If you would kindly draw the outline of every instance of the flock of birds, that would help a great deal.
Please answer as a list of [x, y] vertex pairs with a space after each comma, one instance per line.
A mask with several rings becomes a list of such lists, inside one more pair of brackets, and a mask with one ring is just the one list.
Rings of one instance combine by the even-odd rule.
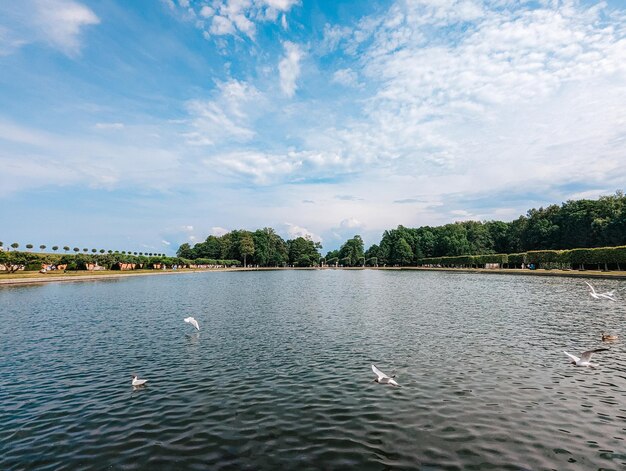
[[[610, 350], [607, 348], [596, 348], [598, 349], [589, 350], [582, 353], [580, 358], [565, 351], [563, 352], [571, 359], [571, 363], [580, 367], [588, 367], [595, 368], [600, 365], [591, 362], [591, 358], [594, 353]], [[597, 293], [594, 287], [589, 282], [585, 281], [590, 290], [589, 295], [595, 299], [606, 299], [615, 302], [614, 291], [609, 291], [602, 293]], [[607, 342], [618, 340], [618, 336], [612, 334], [602, 333], [602, 341]]]
[[[571, 359], [571, 363], [579, 367], [589, 367], [594, 368], [600, 365], [591, 362], [591, 358], [594, 353], [610, 350], [607, 348], [599, 348], [583, 352], [579, 358], [578, 357], [565, 351], [563, 352]], [[372, 364], [371, 368], [376, 377], [373, 381], [380, 384], [387, 384], [392, 386], [399, 387], [399, 385], [394, 378], [396, 375], [389, 376]], [[595, 299], [605, 299], [615, 302], [614, 291], [609, 291], [602, 293], [597, 293], [593, 286], [585, 280], [585, 282], [590, 289], [590, 296]], [[146, 385], [148, 379], [139, 379], [137, 375], [132, 375], [132, 386], [136, 388]], [[192, 325], [198, 331], [200, 331], [199, 322], [193, 317], [188, 317], [183, 319], [185, 323]], [[607, 342], [618, 340], [618, 335], [602, 333], [602, 341]]]

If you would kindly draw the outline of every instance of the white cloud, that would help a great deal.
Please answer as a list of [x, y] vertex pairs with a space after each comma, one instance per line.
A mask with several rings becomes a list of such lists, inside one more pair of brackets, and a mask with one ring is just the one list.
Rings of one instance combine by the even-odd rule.
[[285, 222], [284, 225], [286, 229], [289, 239], [294, 239], [299, 237], [308, 238], [315, 242], [322, 242], [322, 238], [318, 235], [314, 233], [303, 227], [287, 222]]
[[187, 232], [192, 232], [194, 229], [193, 225], [186, 225], [181, 227], [182, 231]]
[[96, 123], [94, 127], [97, 129], [104, 130], [117, 130], [122, 129], [125, 127], [123, 123], [116, 122], [113, 122], [109, 123]]
[[[280, 13], [282, 26], [286, 29], [286, 21], [285, 14], [300, 2], [296, 0], [214, 0], [209, 5], [199, 2], [191, 8], [188, 0], [180, 2], [182, 9], [182, 17], [193, 19], [197, 13], [203, 20], [196, 23], [198, 27], [204, 30], [205, 37], [230, 35], [237, 36], [243, 35], [254, 41], [258, 23], [277, 21]], [[195, 15], [189, 16], [190, 10]]]
[[217, 226], [211, 228], [211, 235], [213, 235], [217, 237], [219, 237], [229, 232], [229, 230], [225, 228]]
[[82, 48], [81, 34], [85, 27], [98, 24], [100, 20], [92, 10], [81, 3], [71, 0], [23, 0], [19, 2], [6, 2], [0, 5], [0, 54], [5, 54], [13, 52], [23, 45], [34, 42], [44, 42], [68, 55], [73, 57], [79, 54]]
[[288, 151], [284, 153], [269, 153], [252, 150], [242, 150], [215, 154], [203, 160], [204, 164], [218, 172], [249, 180], [259, 185], [266, 185], [280, 182], [285, 180], [296, 182], [326, 175], [331, 168], [341, 173], [344, 165], [342, 158], [334, 154], [323, 153]]
[[170, 246], [171, 244], [171, 242], [165, 240], [161, 240], [161, 242], [163, 245]]
[[353, 70], [349, 69], [340, 69], [335, 71], [333, 75], [333, 82], [346, 86], [355, 87], [359, 85], [358, 80], [358, 76]]
[[300, 64], [303, 54], [302, 49], [296, 44], [286, 40], [283, 44], [285, 51], [285, 56], [280, 60], [278, 68], [279, 68], [280, 87], [284, 94], [291, 98], [294, 95], [297, 89], [297, 83], [300, 73]]
[[358, 219], [351, 217], [353, 218], [348, 218], [341, 221], [340, 224], [340, 228], [345, 229], [363, 228], [365, 226]]
[[162, 189], [170, 185], [173, 180], [179, 177], [180, 165], [180, 156], [168, 149], [163, 147], [163, 143], [151, 136], [152, 130], [138, 129], [130, 133], [121, 133], [114, 142], [97, 131], [90, 136], [87, 130], [79, 136], [68, 136], [26, 127], [0, 119], [0, 165], [3, 170], [0, 174], [0, 192], [5, 193], [46, 185], [76, 185], [96, 188], [111, 189], [121, 186], [137, 186], [146, 189]]
[[257, 89], [247, 83], [235, 80], [219, 83], [214, 93], [214, 98], [210, 100], [192, 100], [186, 103], [187, 110], [191, 116], [191, 124], [194, 130], [187, 134], [188, 142], [197, 145], [213, 145], [218, 142], [229, 140], [244, 142], [252, 138], [255, 134], [249, 118], [255, 104], [260, 104], [264, 99]]

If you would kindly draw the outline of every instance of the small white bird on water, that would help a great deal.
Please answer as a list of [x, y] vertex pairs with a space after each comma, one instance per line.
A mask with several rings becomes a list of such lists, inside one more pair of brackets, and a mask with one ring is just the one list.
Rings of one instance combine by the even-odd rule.
[[595, 299], [607, 299], [613, 301], [615, 301], [614, 297], [614, 291], [607, 292], [603, 293], [597, 293], [592, 285], [586, 281], [584, 282], [589, 286], [590, 290], [590, 296], [594, 298]]
[[381, 384], [389, 384], [395, 386], [399, 386], [399, 384], [392, 378], [395, 378], [395, 375], [394, 375], [390, 377], [385, 374], [381, 371], [374, 365], [372, 363], [371, 367], [373, 372], [378, 376], [373, 381], [378, 383]]
[[133, 375], [132, 384], [133, 387], [138, 387], [142, 386], [146, 384], [148, 380], [144, 379], [138, 379], [138, 377], [137, 375]]
[[600, 365], [591, 362], [590, 360], [593, 353], [610, 350], [606, 348], [597, 349], [586, 351], [582, 353], [580, 358], [576, 357], [576, 356], [564, 351], [565, 354], [572, 360], [571, 363], [581, 367], [590, 367], [594, 368]]
[[188, 323], [194, 326], [198, 331], [200, 330], [199, 325], [197, 321], [194, 317], [188, 317], [184, 319], [184, 322]]

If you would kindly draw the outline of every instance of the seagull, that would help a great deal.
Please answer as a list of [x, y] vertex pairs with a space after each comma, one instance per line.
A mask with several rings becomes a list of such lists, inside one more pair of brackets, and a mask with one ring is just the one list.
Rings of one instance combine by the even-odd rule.
[[149, 380], [143, 379], [138, 379], [138, 377], [137, 375], [133, 375], [132, 384], [133, 387], [138, 387], [146, 385], [144, 384]]
[[577, 366], [585, 366], [594, 368], [598, 366], [598, 365], [590, 362], [591, 357], [593, 353], [610, 350], [606, 348], [597, 349], [586, 351], [581, 354], [581, 358], [576, 357], [576, 356], [564, 351], [565, 354], [572, 360], [571, 363]]
[[396, 376], [394, 375], [390, 377], [385, 374], [381, 371], [374, 365], [372, 363], [371, 367], [373, 372], [378, 376], [373, 381], [378, 383], [381, 384], [390, 384], [394, 386], [399, 386], [397, 382], [393, 379]]
[[603, 293], [597, 293], [592, 285], [586, 281], [584, 282], [589, 286], [590, 290], [590, 296], [594, 298], [595, 299], [602, 299], [602, 298], [611, 300], [612, 301], [616, 301], [613, 297], [614, 293], [614, 291], [607, 292]]
[[188, 323], [194, 326], [198, 331], [200, 330], [199, 325], [197, 321], [194, 317], [188, 317], [184, 319], [184, 322]]

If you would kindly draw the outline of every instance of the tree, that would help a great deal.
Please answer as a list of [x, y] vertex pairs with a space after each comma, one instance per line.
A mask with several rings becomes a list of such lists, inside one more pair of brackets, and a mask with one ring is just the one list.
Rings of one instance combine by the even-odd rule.
[[306, 267], [316, 265], [319, 261], [320, 256], [318, 250], [322, 248], [320, 243], [313, 242], [309, 237], [303, 238], [302, 236], [295, 239], [287, 241], [289, 259], [289, 263], [295, 266]]
[[93, 248], [91, 249], [92, 253], [95, 253], [93, 254], [97, 253], [97, 249]]
[[102, 255], [103, 253], [104, 255], [105, 251], [104, 249], [100, 249], [99, 251]]
[[74, 247], [73, 250], [76, 254], [77, 253], [81, 250], [77, 247]]
[[66, 253], [67, 252], [70, 250], [70, 247], [68, 246], [64, 246], [63, 249]]
[[83, 252], [87, 253], [89, 249], [87, 248], [83, 248]]
[[52, 247], [52, 250], [56, 252], [57, 250], [58, 252], [59, 246], [56, 246], [56, 245]]
[[409, 244], [404, 238], [399, 238], [394, 245], [394, 251], [395, 259], [400, 265], [404, 266], [409, 264], [413, 258], [413, 253]]
[[46, 249], [46, 245], [42, 245], [44, 244], [40, 245], [39, 247], [42, 252]]
[[112, 254], [113, 252], [110, 248], [107, 252], [108, 254]]
[[364, 259], [364, 246], [362, 238], [358, 235], [356, 235], [351, 239], [350, 239], [343, 244], [340, 249], [338, 256], [340, 260], [346, 259], [349, 266], [354, 266], [360, 264], [361, 259], [365, 260]]
[[248, 255], [253, 255], [255, 250], [254, 241], [250, 232], [246, 231], [242, 231], [242, 232], [239, 238], [239, 251], [243, 256], [244, 269], [246, 266], [246, 259]]
[[11, 247], [15, 250], [17, 250], [18, 246], [19, 248], [19, 243], [17, 243], [15, 242], [11, 244]]
[[189, 243], [183, 243], [178, 249], [176, 253], [178, 257], [180, 257], [188, 259], [196, 259], [195, 254]]
[[26, 247], [29, 251], [33, 248], [33, 244], [30, 244], [30, 243], [26, 245]]

